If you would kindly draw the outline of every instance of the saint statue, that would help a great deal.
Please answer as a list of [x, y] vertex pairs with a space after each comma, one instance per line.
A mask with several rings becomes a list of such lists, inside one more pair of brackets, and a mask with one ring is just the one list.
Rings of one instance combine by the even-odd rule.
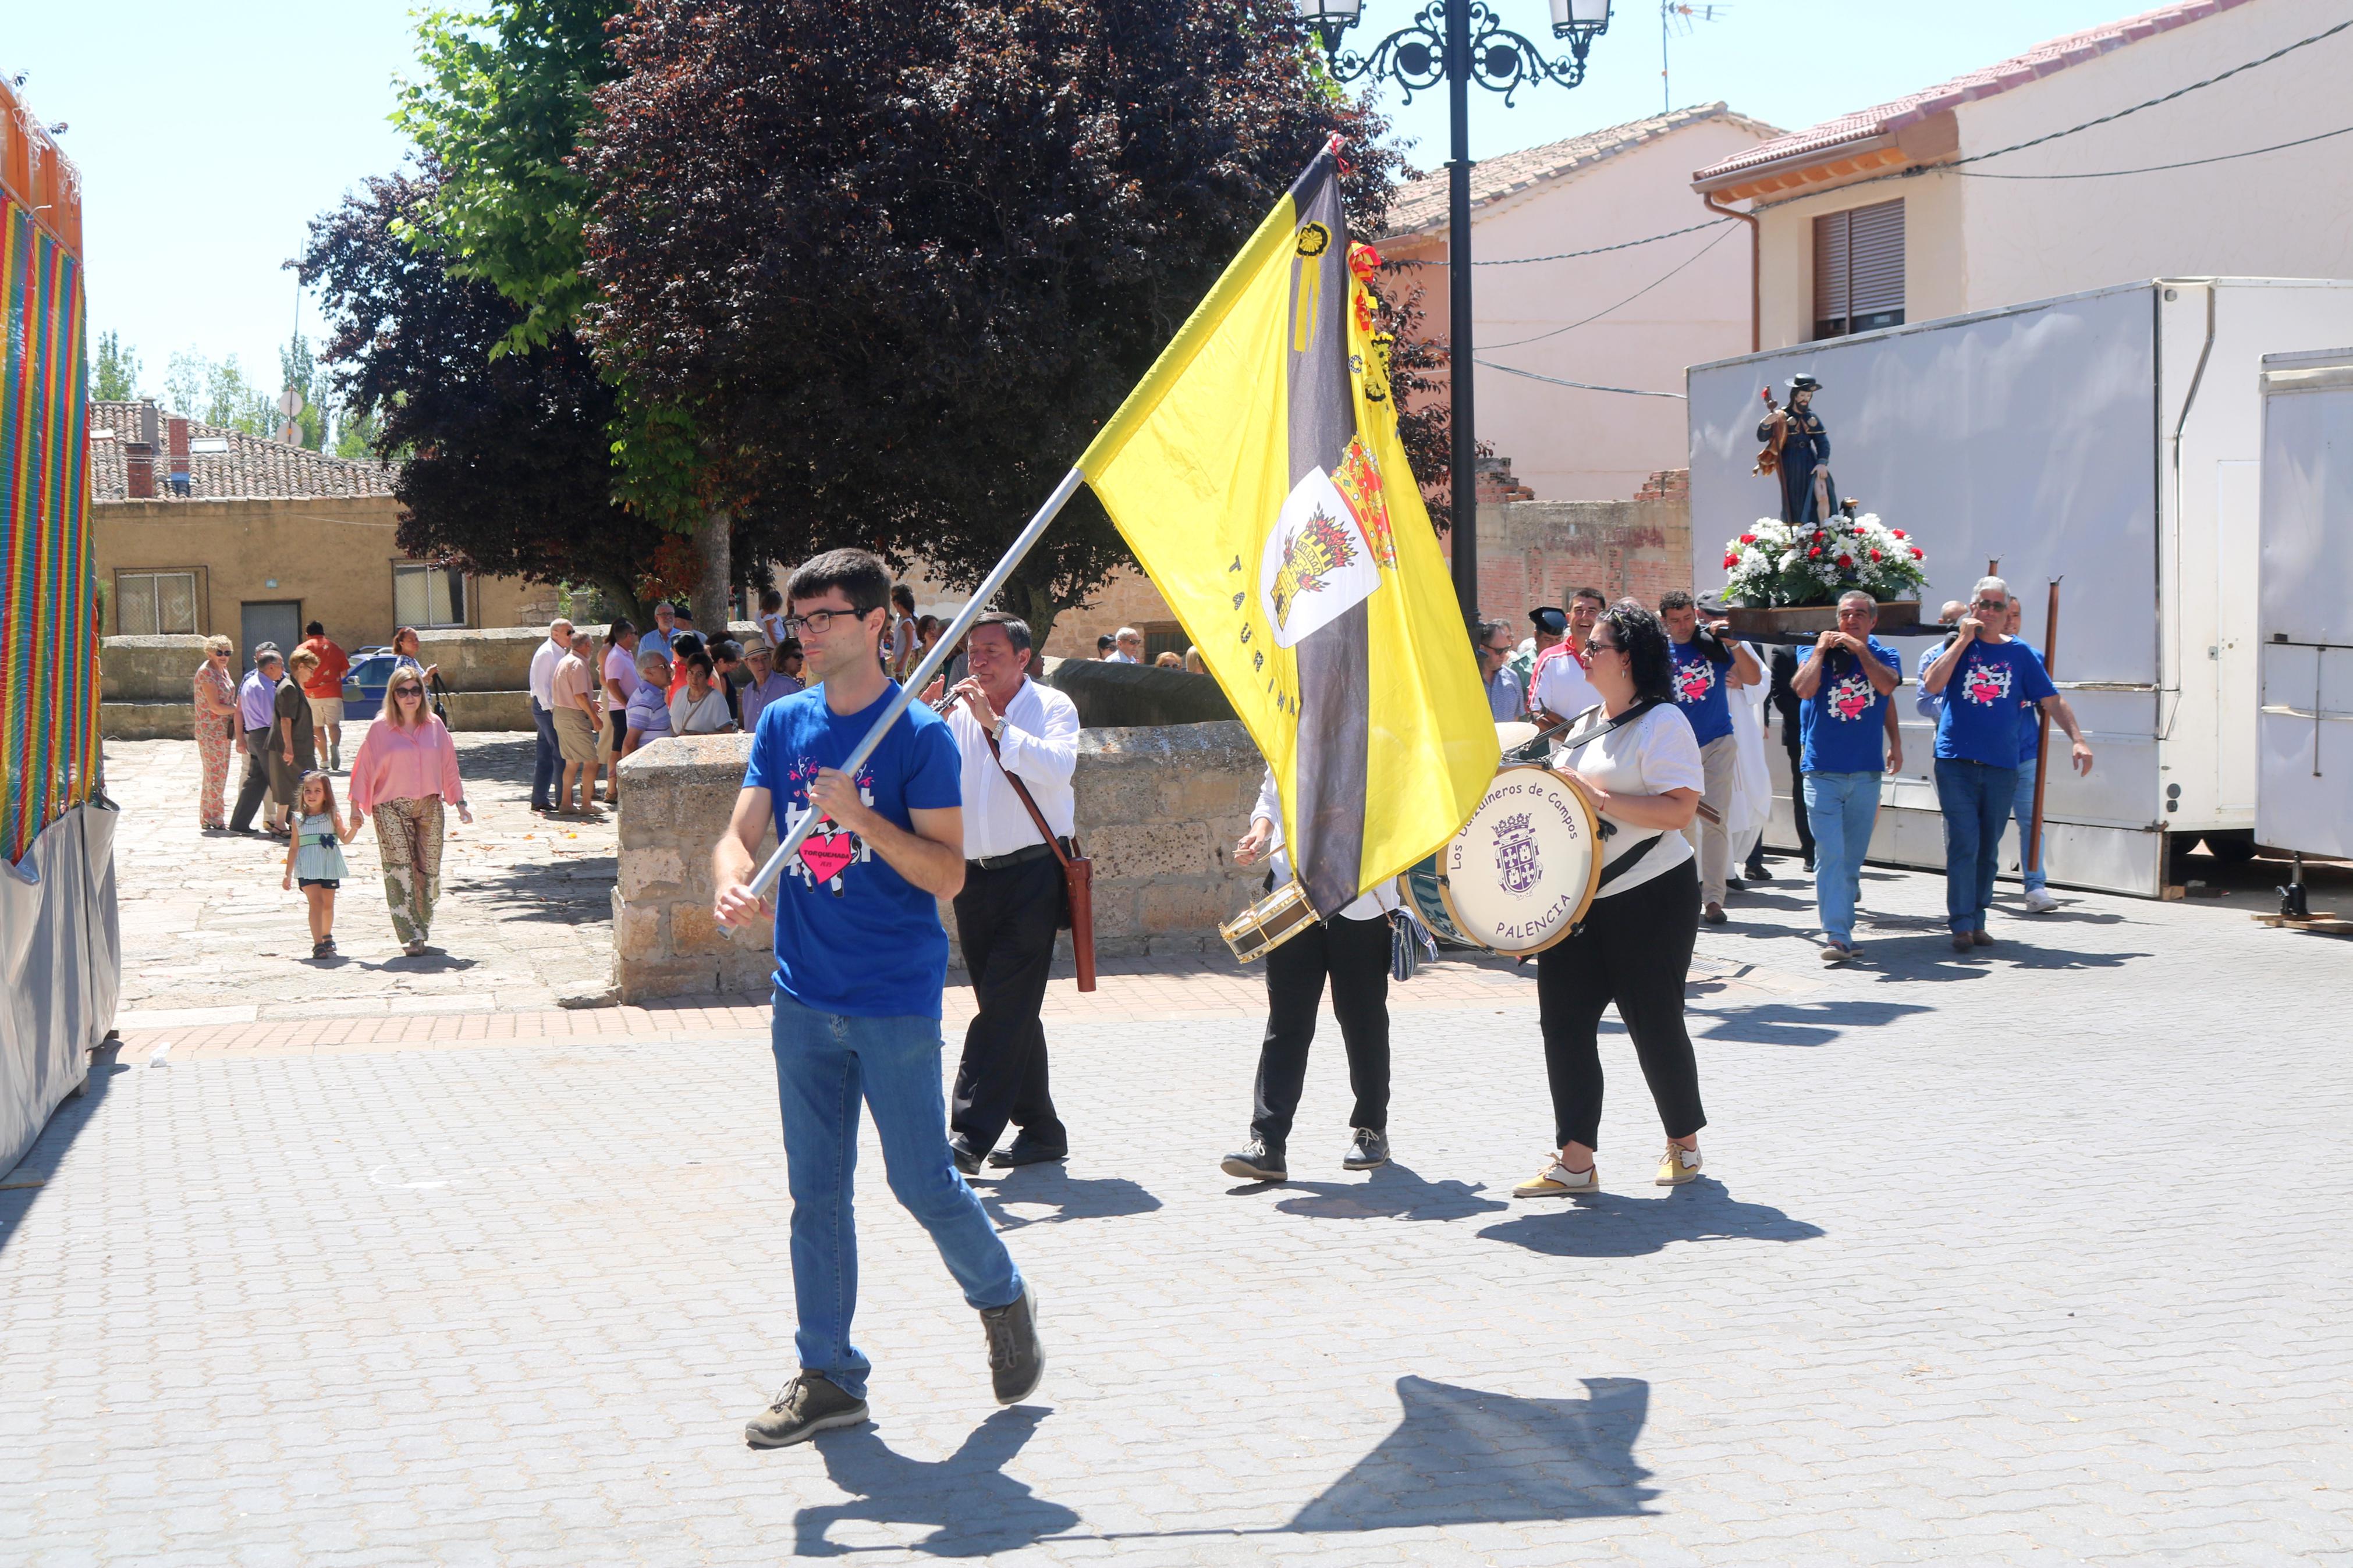
[[1833, 486], [1829, 466], [1830, 442], [1823, 422], [1810, 407], [1820, 383], [1810, 374], [1795, 374], [1788, 383], [1789, 405], [1786, 410], [1776, 405], [1768, 390], [1762, 395], [1769, 411], [1757, 427], [1757, 439], [1766, 443], [1754, 472], [1777, 478], [1782, 493], [1782, 521], [1794, 524], [1817, 523], [1831, 516]]

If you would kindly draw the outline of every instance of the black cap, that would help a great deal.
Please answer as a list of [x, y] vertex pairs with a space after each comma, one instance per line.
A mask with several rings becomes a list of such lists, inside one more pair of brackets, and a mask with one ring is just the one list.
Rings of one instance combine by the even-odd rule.
[[1788, 389], [1792, 395], [1800, 391], [1820, 390], [1820, 383], [1810, 373], [1799, 373], [1792, 376], [1788, 383]]
[[1568, 624], [1566, 612], [1558, 606], [1540, 606], [1528, 611], [1528, 617], [1540, 633], [1556, 636], [1566, 632]]

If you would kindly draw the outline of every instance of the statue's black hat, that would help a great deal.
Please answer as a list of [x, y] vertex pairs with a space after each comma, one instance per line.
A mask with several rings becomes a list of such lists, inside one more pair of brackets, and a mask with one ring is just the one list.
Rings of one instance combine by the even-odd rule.
[[1788, 387], [1792, 395], [1799, 391], [1819, 390], [1820, 384], [1811, 374], [1800, 373], [1791, 376]]

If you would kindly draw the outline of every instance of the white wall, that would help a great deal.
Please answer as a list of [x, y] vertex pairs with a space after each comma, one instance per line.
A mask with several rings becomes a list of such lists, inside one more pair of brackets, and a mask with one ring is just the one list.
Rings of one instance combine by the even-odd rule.
[[[2344, 126], [2353, 66], [2353, 32], [2115, 122], [1974, 166], [1848, 185], [1762, 208], [1765, 346], [1802, 342], [1811, 335], [1811, 219], [1819, 215], [1901, 196], [1906, 203], [1906, 321], [1915, 322], [2158, 277], [2353, 278], [2353, 137], [2192, 169], [2115, 178], [2031, 181], [1978, 176], [2136, 169], [2272, 145]], [[2112, 113], [2255, 58], [2345, 19], [2343, 0], [2255, 0], [1956, 110], [1960, 156], [1983, 153]]]
[[[1475, 343], [1498, 344], [1564, 327], [1627, 298], [1715, 242], [1704, 257], [1665, 283], [1585, 327], [1521, 347], [1478, 348], [1480, 357], [1567, 380], [1681, 394], [1685, 365], [1747, 351], [1750, 246], [1746, 226], [1736, 224], [1620, 252], [1564, 262], [1476, 268]], [[1577, 391], [1482, 368], [1474, 384], [1477, 432], [1542, 500], [1606, 500], [1630, 498], [1651, 471], [1683, 467], [1686, 440], [1682, 402]], [[1757, 144], [1757, 133], [1717, 119], [1687, 125], [1583, 172], [1476, 210], [1473, 221], [1473, 255], [1483, 260], [1583, 250], [1704, 222], [1709, 213], [1689, 186], [1690, 171]], [[1449, 331], [1444, 231], [1383, 242], [1385, 256], [1422, 259], [1426, 331], [1438, 336]]]

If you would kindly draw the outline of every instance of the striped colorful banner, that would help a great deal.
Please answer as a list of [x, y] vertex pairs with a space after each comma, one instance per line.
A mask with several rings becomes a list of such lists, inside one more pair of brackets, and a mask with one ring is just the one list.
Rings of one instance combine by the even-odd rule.
[[90, 531], [84, 283], [80, 263], [14, 200], [0, 200], [0, 307], [5, 309], [6, 355], [0, 377], [0, 854], [19, 861], [45, 826], [91, 794], [98, 773], [99, 650]]

